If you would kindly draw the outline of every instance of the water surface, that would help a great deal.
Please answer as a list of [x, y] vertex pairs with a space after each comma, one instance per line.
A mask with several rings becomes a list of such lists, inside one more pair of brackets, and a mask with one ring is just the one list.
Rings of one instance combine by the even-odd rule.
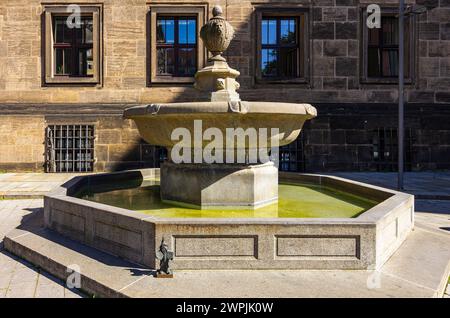
[[198, 209], [190, 207], [181, 207], [161, 201], [159, 182], [155, 180], [144, 180], [141, 186], [135, 187], [130, 183], [131, 188], [127, 188], [127, 184], [121, 184], [118, 190], [111, 189], [111, 185], [98, 186], [82, 189], [76, 196], [82, 199], [137, 211], [159, 217], [172, 218], [348, 218], [355, 217], [374, 206], [377, 202], [335, 189], [313, 184], [289, 184], [283, 183], [279, 184], [279, 201], [275, 203], [255, 209], [244, 208], [238, 209], [217, 208], [213, 209]]

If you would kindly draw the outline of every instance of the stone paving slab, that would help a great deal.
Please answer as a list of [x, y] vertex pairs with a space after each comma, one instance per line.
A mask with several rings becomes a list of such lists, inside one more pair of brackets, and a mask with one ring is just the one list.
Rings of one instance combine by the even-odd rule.
[[[118, 258], [89, 247], [77, 243], [44, 229], [34, 232], [12, 230], [4, 239], [5, 248], [16, 255], [23, 256], [30, 262], [44, 269], [51, 270], [59, 279], [65, 279], [67, 275], [66, 268], [74, 264], [80, 268], [82, 277], [82, 282], [85, 286], [85, 291], [94, 294], [109, 297], [121, 297], [121, 289], [133, 283], [140, 278], [141, 274], [147, 274], [150, 272], [142, 267], [122, 260]], [[90, 286], [94, 283], [90, 282], [95, 281], [95, 287]]]
[[0, 173], [0, 198], [37, 198], [41, 197], [52, 190], [54, 188], [60, 185], [78, 174], [72, 173]]
[[[404, 172], [404, 192], [405, 192], [415, 195], [417, 199], [435, 200], [450, 200], [450, 172], [441, 171], [437, 172]], [[328, 173], [326, 174], [334, 175], [349, 179], [397, 190], [397, 172], [337, 172], [335, 173]]]
[[63, 282], [40, 270], [29, 263], [16, 257], [4, 250], [3, 245], [3, 239], [6, 233], [17, 227], [20, 227], [24, 220], [30, 220], [30, 216], [41, 208], [43, 204], [43, 199], [36, 199], [34, 200], [0, 200], [0, 298], [9, 297], [26, 297], [49, 298], [79, 298], [84, 296], [77, 291], [73, 291], [66, 288]]

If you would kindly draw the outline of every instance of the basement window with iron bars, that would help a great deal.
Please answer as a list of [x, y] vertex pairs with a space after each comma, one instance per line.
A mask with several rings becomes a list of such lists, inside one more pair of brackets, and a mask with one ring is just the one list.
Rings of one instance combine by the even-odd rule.
[[77, 125], [49, 125], [46, 129], [46, 172], [92, 172], [94, 169], [94, 140], [95, 138], [93, 125]]

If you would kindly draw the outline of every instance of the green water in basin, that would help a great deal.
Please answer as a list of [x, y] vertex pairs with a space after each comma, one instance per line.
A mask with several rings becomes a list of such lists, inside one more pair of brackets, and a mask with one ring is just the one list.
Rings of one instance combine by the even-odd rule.
[[255, 209], [237, 208], [228, 209], [224, 208], [216, 209], [200, 209], [185, 207], [179, 207], [162, 201], [160, 197], [160, 190], [158, 181], [152, 180], [144, 180], [140, 187], [127, 188], [122, 184], [120, 190], [110, 189], [111, 185], [96, 185], [93, 189], [85, 188], [74, 196], [91, 201], [136, 211], [154, 216], [168, 218], [350, 218], [355, 217], [379, 203], [374, 201], [335, 189], [313, 184], [279, 184], [279, 198], [278, 202]]

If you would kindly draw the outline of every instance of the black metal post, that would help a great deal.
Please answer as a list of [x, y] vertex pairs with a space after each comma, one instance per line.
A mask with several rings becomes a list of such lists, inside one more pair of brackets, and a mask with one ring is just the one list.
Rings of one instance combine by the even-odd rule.
[[399, 78], [398, 99], [398, 189], [401, 190], [403, 189], [404, 156], [404, 0], [399, 0], [399, 23], [398, 21], [399, 29], [399, 70], [398, 74]]

